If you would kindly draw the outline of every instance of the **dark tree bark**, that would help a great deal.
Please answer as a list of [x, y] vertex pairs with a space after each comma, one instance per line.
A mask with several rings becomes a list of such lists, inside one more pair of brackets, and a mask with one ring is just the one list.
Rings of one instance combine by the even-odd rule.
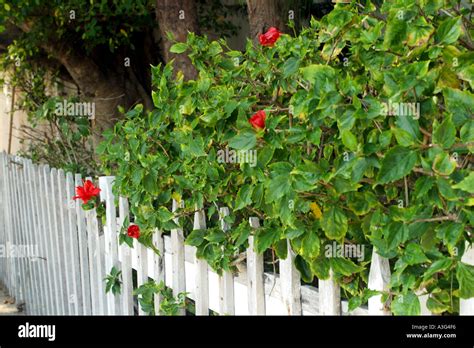
[[174, 42], [167, 39], [167, 32], [171, 32], [176, 40], [181, 42], [185, 42], [189, 31], [199, 34], [199, 30], [196, 5], [194, 0], [157, 0], [156, 5], [157, 18], [161, 36], [161, 40], [162, 56], [167, 63], [174, 58], [174, 72], [182, 71], [184, 75], [185, 79], [193, 79], [198, 75], [190, 60], [186, 54], [175, 54], [168, 51]]
[[[152, 103], [148, 89], [137, 77], [132, 67], [124, 67], [123, 58], [119, 59], [109, 68], [107, 63], [92, 58], [63, 42], [52, 40], [41, 43], [41, 48], [66, 69], [74, 83], [78, 88], [80, 97], [87, 101], [95, 103], [95, 117], [93, 121], [94, 141], [97, 145], [100, 140], [100, 136], [105, 129], [113, 126], [120, 116], [118, 112], [118, 106], [122, 106], [126, 109], [138, 103], [142, 103], [148, 109], [152, 109]], [[33, 23], [24, 23], [14, 30], [13, 26], [10, 35], [5, 34], [0, 39], [8, 45], [9, 39], [13, 36], [18, 36], [18, 29], [24, 32], [30, 32]], [[4, 45], [0, 44], [0, 49]]]
[[288, 29], [286, 25], [289, 19], [289, 10], [292, 10], [296, 13], [298, 9], [290, 9], [291, 5], [285, 0], [247, 0], [247, 6], [250, 28], [250, 34], [253, 41], [257, 42], [259, 34], [266, 32], [271, 27], [275, 27], [284, 32]]

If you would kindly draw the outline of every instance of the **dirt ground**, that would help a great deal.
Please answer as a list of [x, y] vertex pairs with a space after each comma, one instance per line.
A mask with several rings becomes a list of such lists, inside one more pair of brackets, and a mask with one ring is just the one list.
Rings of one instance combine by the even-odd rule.
[[13, 302], [11, 298], [6, 295], [5, 292], [1, 286], [0, 287], [0, 315], [18, 315], [20, 314], [17, 309], [15, 304], [11, 303]]

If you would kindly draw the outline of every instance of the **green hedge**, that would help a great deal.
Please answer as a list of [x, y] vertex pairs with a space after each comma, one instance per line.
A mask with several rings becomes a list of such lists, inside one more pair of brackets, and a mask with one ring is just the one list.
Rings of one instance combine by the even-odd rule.
[[[271, 248], [279, 258], [285, 258], [287, 239], [297, 255], [295, 261], [304, 281], [311, 282], [314, 277], [327, 280], [331, 267], [353, 309], [374, 293], [366, 289], [372, 248], [390, 260], [393, 272], [389, 291], [382, 297], [391, 301], [394, 314], [418, 314], [421, 308], [414, 291], [421, 290], [431, 293], [427, 308], [436, 313], [458, 313], [460, 298], [474, 297], [474, 267], [460, 261], [467, 241], [472, 241], [474, 175], [471, 170], [474, 135], [474, 56], [471, 39], [472, 27], [463, 10], [454, 9], [448, 2], [396, 0], [385, 3], [377, 10], [373, 5], [339, 4], [320, 21], [313, 20], [298, 36], [283, 34], [271, 48], [247, 43], [245, 52], [232, 51], [223, 40], [213, 41], [189, 33], [187, 43], [177, 43], [172, 48], [173, 52], [188, 54], [199, 73], [198, 80], [184, 81], [179, 71], [174, 77], [172, 64], [153, 68], [154, 111], [143, 112], [141, 105], [126, 113], [126, 118], [107, 133], [99, 151], [109, 171], [116, 176], [115, 191], [130, 199], [132, 213], [144, 233], [140, 240], [148, 245], [154, 228], [169, 230], [174, 226], [171, 199], [184, 200], [185, 208], [177, 213], [188, 225], [196, 206], [207, 211], [209, 229], [196, 231], [187, 236], [187, 243], [197, 247], [198, 254], [218, 271], [232, 269], [235, 256], [245, 249], [251, 229], [247, 217], [259, 216], [263, 225], [254, 235], [259, 253]], [[364, 258], [332, 257], [326, 253], [334, 243], [364, 246]], [[226, 148], [257, 155], [257, 163], [223, 163], [219, 160]], [[217, 218], [218, 206], [230, 206], [232, 215], [226, 219], [234, 226], [228, 235], [220, 231]], [[261, 109], [266, 112], [265, 129], [254, 129], [248, 120]]]

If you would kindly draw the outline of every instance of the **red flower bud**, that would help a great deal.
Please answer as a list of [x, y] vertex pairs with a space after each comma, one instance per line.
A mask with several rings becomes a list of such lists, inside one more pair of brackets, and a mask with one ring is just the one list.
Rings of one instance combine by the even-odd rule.
[[140, 236], [140, 229], [138, 225], [130, 225], [127, 230], [127, 233], [129, 237], [138, 239]]
[[82, 200], [84, 204], [87, 204], [89, 200], [93, 197], [97, 196], [101, 192], [100, 188], [95, 187], [93, 183], [89, 180], [86, 180], [83, 185], [84, 186], [77, 186], [76, 189], [76, 196], [73, 197], [74, 200], [78, 199], [78, 198]]
[[274, 44], [279, 38], [281, 34], [277, 28], [273, 27], [270, 27], [266, 33], [259, 35], [259, 41], [261, 45], [266, 46], [273, 46]]
[[265, 124], [266, 114], [264, 110], [261, 110], [257, 112], [249, 119], [249, 123], [256, 129], [263, 129], [265, 128]]

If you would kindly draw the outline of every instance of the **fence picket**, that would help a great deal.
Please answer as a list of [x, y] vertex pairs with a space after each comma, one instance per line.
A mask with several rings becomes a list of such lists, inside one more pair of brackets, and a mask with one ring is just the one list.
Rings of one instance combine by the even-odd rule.
[[[387, 291], [390, 280], [391, 273], [390, 272], [389, 260], [379, 255], [374, 248], [372, 254], [372, 256], [369, 274], [368, 283], [368, 288], [372, 290], [379, 291]], [[389, 309], [385, 305], [382, 301], [382, 294], [370, 297], [368, 301], [368, 309], [370, 315], [390, 315], [391, 313]]]
[[[171, 230], [172, 260], [172, 284], [173, 295], [176, 296], [180, 293], [186, 291], [185, 263], [185, 259], [184, 236], [182, 228], [178, 228]], [[172, 204], [172, 212], [176, 213], [179, 208], [184, 208], [184, 202], [182, 201], [179, 203], [173, 199]], [[180, 309], [178, 313], [180, 315], [185, 315], [185, 309]], [[174, 221], [179, 226], [179, 218], [175, 218]]]
[[57, 169], [53, 168], [52, 167], [50, 175], [50, 188], [51, 186], [50, 195], [51, 203], [50, 207], [51, 225], [52, 234], [51, 238], [54, 248], [54, 261], [57, 286], [57, 298], [60, 311], [59, 312], [60, 315], [68, 314], [68, 308], [66, 308], [67, 300], [67, 293], [64, 282], [65, 277], [64, 266], [64, 258], [62, 246], [62, 234], [60, 233], [59, 222], [59, 210], [58, 201], [59, 195], [57, 179], [58, 173]]
[[96, 209], [92, 209], [85, 211], [86, 224], [88, 241], [88, 261], [90, 272], [90, 282], [91, 294], [92, 314], [98, 315], [105, 314], [105, 306], [102, 294], [103, 290], [102, 285], [102, 259], [100, 255], [100, 243], [99, 230]]
[[[205, 260], [195, 257], [195, 264], [196, 268], [195, 272], [195, 295], [196, 311], [196, 315], [209, 315], [209, 288], [208, 265]], [[203, 210], [195, 211], [194, 218], [193, 230], [202, 229], [206, 229], [206, 219], [205, 214]]]
[[[109, 273], [113, 267], [119, 270], [120, 268], [118, 257], [118, 244], [117, 223], [115, 199], [112, 188], [114, 177], [110, 176], [99, 178], [99, 185], [101, 189], [101, 200], [106, 202], [106, 224], [104, 227], [105, 249], [105, 260], [106, 272]], [[122, 305], [121, 307], [122, 299], [120, 294], [115, 295], [110, 291], [107, 295], [108, 315], [121, 314]]]
[[[125, 315], [134, 315], [133, 300], [133, 277], [132, 268], [131, 249], [125, 242], [119, 246], [120, 250], [121, 258], [122, 284], [122, 313]], [[123, 197], [119, 197], [119, 225], [120, 229], [124, 224], [124, 221], [129, 220], [129, 209], [128, 200]]]
[[59, 168], [57, 177], [58, 187], [58, 198], [59, 225], [61, 229], [60, 235], [62, 235], [62, 243], [61, 247], [63, 255], [63, 267], [65, 274], [64, 282], [67, 293], [67, 298], [66, 306], [70, 315], [78, 315], [78, 307], [75, 281], [73, 265], [74, 259], [71, 250], [73, 241], [72, 234], [72, 228], [69, 224], [68, 213], [68, 202], [66, 180], [65, 171]]
[[[134, 239], [134, 246], [137, 250], [138, 263], [137, 264], [137, 288], [144, 284], [148, 282], [148, 255], [147, 248], [142, 244], [137, 241], [139, 240]], [[139, 304], [139, 315], [148, 315], [143, 310]]]
[[42, 167], [40, 180], [43, 182], [40, 186], [41, 190], [40, 195], [43, 207], [42, 211], [43, 231], [43, 236], [45, 245], [46, 259], [48, 278], [49, 295], [51, 307], [49, 307], [48, 314], [57, 315], [59, 312], [59, 308], [56, 295], [57, 293], [56, 280], [54, 266], [54, 262], [53, 247], [51, 239], [50, 216], [49, 212], [50, 208], [50, 202], [48, 202], [49, 194], [48, 194], [50, 171], [49, 166], [46, 165]]
[[28, 249], [30, 253], [30, 259], [31, 277], [33, 296], [33, 314], [37, 315], [40, 314], [42, 305], [44, 291], [43, 290], [40, 263], [41, 263], [38, 238], [39, 233], [38, 228], [39, 224], [38, 219], [37, 206], [35, 202], [36, 196], [34, 191], [35, 187], [34, 180], [35, 182], [36, 176], [34, 170], [34, 166], [30, 160], [26, 160], [26, 174], [28, 179], [27, 188], [27, 195], [28, 209], [30, 212], [30, 226], [28, 238]]
[[71, 314], [79, 315], [83, 313], [81, 285], [81, 272], [79, 256], [79, 251], [77, 233], [77, 221], [74, 201], [72, 199], [74, 195], [74, 186], [72, 174], [61, 171], [59, 175], [59, 182], [60, 182], [63, 211], [63, 229], [67, 242], [64, 246], [64, 250], [66, 254], [67, 268], [70, 273], [68, 276], [69, 288], [69, 303]]
[[[73, 214], [76, 218], [78, 246], [78, 251], [80, 274], [81, 293], [83, 312], [84, 315], [89, 315], [93, 313], [92, 307], [91, 288], [91, 269], [89, 265], [90, 257], [90, 252], [89, 248], [88, 237], [85, 214], [81, 206], [80, 200], [76, 200], [71, 202], [71, 206], [73, 209]], [[75, 186], [82, 186], [82, 179], [80, 174], [75, 174], [74, 177]], [[73, 198], [73, 193], [69, 191], [71, 196], [69, 197]]]
[[[460, 315], [474, 315], [474, 298], [469, 298], [471, 299], [460, 299]], [[470, 245], [466, 241], [466, 248], [464, 253], [461, 259], [462, 262], [472, 266], [474, 266], [474, 247], [472, 244]]]
[[[4, 164], [5, 154], [2, 150], [0, 153], [0, 245], [5, 246], [6, 244], [6, 232], [8, 228], [8, 212], [7, 214], [8, 205], [6, 199], [7, 198], [5, 190], [6, 184], [5, 162]], [[0, 278], [3, 283], [7, 283], [7, 270], [8, 260], [5, 256], [0, 259]]]
[[283, 302], [288, 315], [302, 315], [301, 294], [301, 285], [300, 274], [294, 263], [295, 258], [295, 254], [292, 249], [289, 240], [287, 242], [287, 258], [279, 261], [280, 267], [280, 282]]
[[[235, 315], [235, 307], [234, 284], [234, 278], [232, 273], [228, 271], [224, 271], [222, 275], [219, 278], [219, 309], [221, 314], [230, 315]], [[225, 221], [225, 217], [230, 215], [229, 208], [225, 207], [221, 207], [219, 211], [219, 216], [221, 225], [221, 229], [227, 234], [230, 229], [230, 225]]]
[[[153, 278], [157, 284], [164, 283], [165, 279], [164, 252], [164, 242], [161, 230], [156, 229], [153, 235], [153, 242], [159, 253], [159, 255], [153, 252], [153, 262], [154, 260], [153, 269]], [[154, 298], [155, 312], [156, 315], [159, 315], [160, 311], [160, 307], [162, 300], [162, 296], [159, 294], [155, 294]]]
[[[265, 315], [265, 299], [264, 278], [263, 255], [259, 255], [255, 250], [254, 245], [254, 236], [250, 235], [248, 240], [249, 244], [247, 251], [247, 266], [248, 288], [248, 307], [250, 315]], [[249, 220], [250, 227], [255, 230], [260, 228], [259, 219], [255, 217], [250, 217]]]
[[[17, 180], [18, 188], [21, 226], [18, 238], [17, 246], [22, 246], [27, 245], [27, 235], [30, 228], [29, 213], [27, 206], [26, 191], [26, 178], [25, 173], [26, 169], [24, 160], [20, 158], [17, 158], [18, 163], [17, 174]], [[31, 305], [32, 301], [31, 282], [31, 273], [29, 265], [29, 258], [24, 255], [16, 255], [19, 259], [22, 275], [22, 283], [23, 299], [18, 303], [24, 305], [27, 314], [32, 314], [33, 309]]]
[[[19, 236], [20, 236], [22, 225], [21, 213], [21, 209], [19, 206], [20, 198], [19, 200], [18, 183], [18, 174], [16, 161], [10, 161], [12, 164], [12, 169], [10, 173], [11, 177], [12, 187], [12, 202], [14, 213], [14, 228], [10, 236], [10, 240], [13, 245], [17, 245]], [[15, 257], [12, 257], [13, 261], [13, 283], [12, 292], [18, 304], [24, 301], [22, 287], [23, 287], [22, 278], [21, 266], [19, 258]]]
[[341, 315], [341, 310], [340, 287], [336, 282], [331, 268], [329, 279], [325, 280], [319, 280], [319, 299], [320, 315]]

